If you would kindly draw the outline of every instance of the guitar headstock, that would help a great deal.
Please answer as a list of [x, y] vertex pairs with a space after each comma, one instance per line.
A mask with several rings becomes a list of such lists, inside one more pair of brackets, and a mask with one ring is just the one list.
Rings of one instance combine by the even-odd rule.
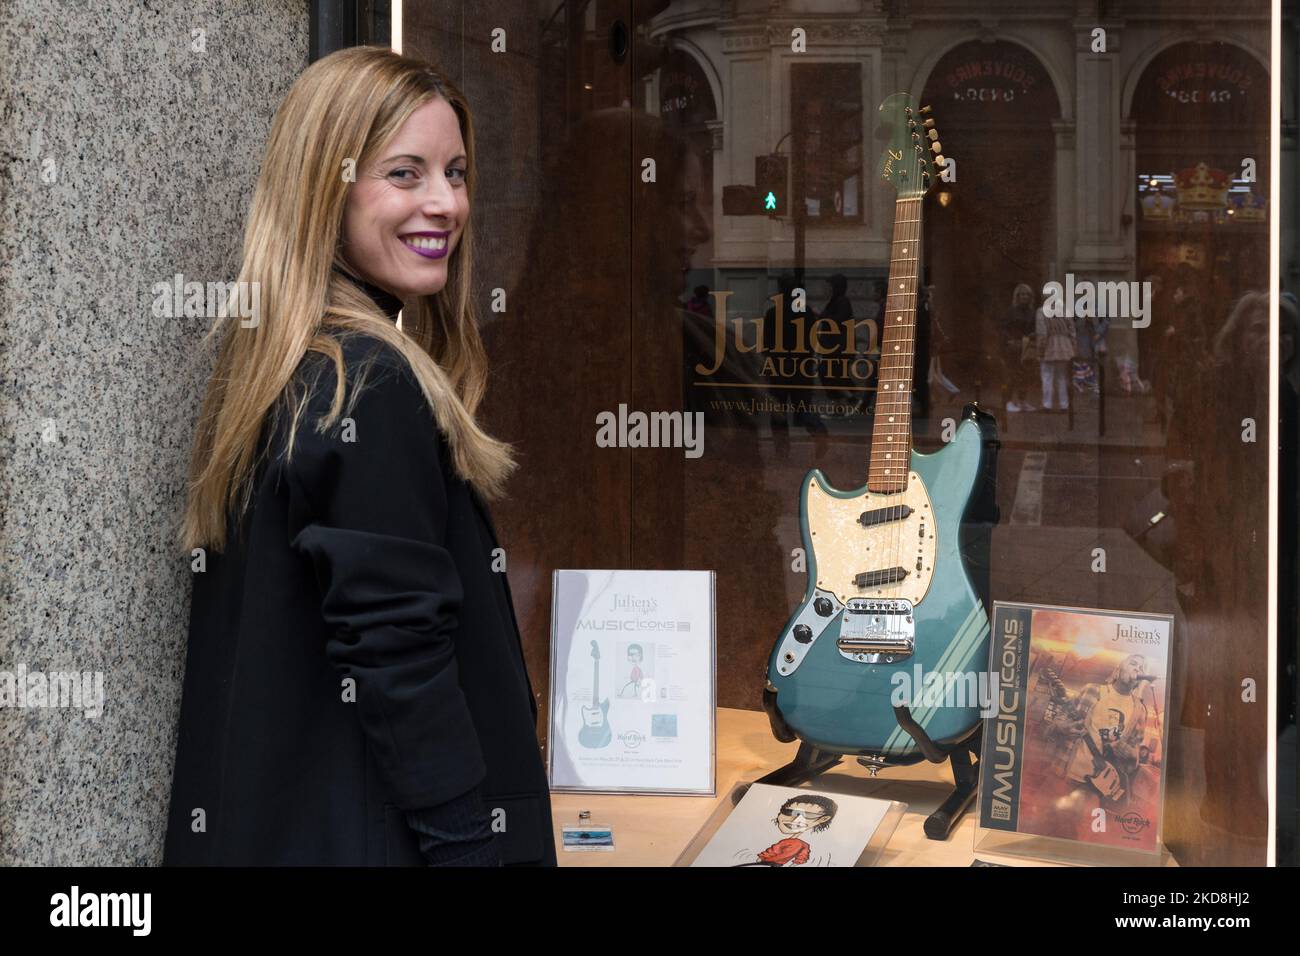
[[591, 657], [596, 660], [600, 660], [600, 653], [597, 641], [593, 640], [591, 642]]
[[920, 198], [930, 189], [946, 165], [938, 133], [928, 105], [914, 110], [910, 94], [898, 93], [887, 97], [878, 108], [887, 134], [888, 144], [881, 158], [880, 173], [882, 179], [894, 186], [899, 198]]

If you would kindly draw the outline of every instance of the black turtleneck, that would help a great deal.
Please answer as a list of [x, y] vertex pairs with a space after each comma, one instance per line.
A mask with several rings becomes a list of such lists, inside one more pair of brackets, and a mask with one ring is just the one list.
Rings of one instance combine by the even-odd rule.
[[[459, 797], [438, 806], [407, 811], [405, 815], [408, 826], [418, 833], [421, 852], [431, 866], [465, 866], [500, 865], [500, 855], [491, 826], [491, 818], [483, 802], [480, 788], [476, 787]], [[378, 286], [348, 274], [336, 268], [336, 272], [355, 284], [369, 296], [390, 320], [395, 322], [404, 305], [398, 297]]]
[[338, 274], [343, 276], [356, 285], [370, 297], [390, 320], [396, 322], [398, 315], [403, 308], [403, 303], [400, 298], [385, 289], [342, 271], [336, 267], [334, 271]]

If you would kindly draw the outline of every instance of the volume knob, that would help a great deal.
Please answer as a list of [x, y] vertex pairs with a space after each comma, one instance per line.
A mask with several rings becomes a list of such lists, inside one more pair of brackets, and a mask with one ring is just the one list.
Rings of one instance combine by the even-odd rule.
[[817, 614], [823, 617], [827, 617], [831, 615], [833, 611], [833, 605], [829, 598], [823, 596], [815, 599], [814, 604], [814, 609]]
[[807, 624], [798, 624], [793, 630], [793, 635], [796, 641], [803, 644], [807, 644], [811, 642], [813, 637], [811, 629]]

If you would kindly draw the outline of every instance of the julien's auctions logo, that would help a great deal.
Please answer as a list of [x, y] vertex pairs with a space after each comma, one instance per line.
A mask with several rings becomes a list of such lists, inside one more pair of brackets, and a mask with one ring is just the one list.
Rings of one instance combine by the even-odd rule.
[[1151, 825], [1151, 821], [1135, 811], [1128, 811], [1118, 816], [1118, 821], [1125, 832], [1131, 835], [1137, 835]]
[[785, 384], [786, 380], [804, 378], [832, 387], [847, 384], [861, 386], [874, 376], [880, 351], [879, 326], [875, 319], [846, 319], [838, 322], [826, 316], [813, 318], [793, 308], [794, 301], [802, 302], [802, 296], [795, 296], [789, 304], [781, 293], [771, 297], [774, 315], [751, 318], [727, 317], [727, 300], [733, 291], [713, 291], [716, 316], [713, 322], [712, 355], [708, 364], [697, 362], [692, 369], [703, 378], [697, 385], [737, 384], [720, 381], [736, 370], [726, 368], [743, 357], [752, 374], [770, 384]]
[[1116, 628], [1116, 636], [1111, 640], [1118, 641], [1122, 639], [1131, 642], [1147, 644], [1161, 644], [1161, 634], [1155, 630], [1146, 630], [1131, 624], [1118, 624]]

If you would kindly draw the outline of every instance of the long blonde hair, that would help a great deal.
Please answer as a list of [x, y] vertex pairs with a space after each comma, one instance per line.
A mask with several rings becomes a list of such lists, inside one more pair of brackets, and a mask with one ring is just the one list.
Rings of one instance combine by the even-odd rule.
[[515, 464], [510, 446], [489, 436], [474, 420], [488, 382], [486, 354], [479, 335], [472, 286], [473, 246], [472, 217], [466, 221], [460, 242], [449, 263], [447, 284], [440, 293], [405, 303], [400, 331], [362, 290], [338, 271], [356, 275], [341, 255], [340, 234], [349, 184], [347, 170], [361, 171], [384, 149], [414, 111], [439, 96], [457, 113], [467, 158], [466, 187], [472, 200], [476, 177], [474, 136], [469, 106], [461, 91], [430, 65], [379, 47], [353, 47], [333, 53], [309, 66], [293, 85], [275, 115], [248, 217], [236, 290], [258, 282], [260, 320], [246, 328], [236, 314], [235, 301], [204, 339], [205, 347], [219, 330], [224, 334], [198, 422], [189, 471], [188, 497], [178, 543], [187, 551], [200, 547], [225, 550], [228, 517], [244, 514], [250, 502], [259, 441], [268, 417], [289, 412], [287, 458], [307, 399], [290, 386], [305, 355], [315, 351], [333, 360], [337, 384], [329, 413], [316, 426], [324, 432], [343, 412], [345, 374], [341, 341], [348, 336], [362, 333], [381, 340], [403, 355], [434, 413], [432, 419], [446, 438], [456, 472], [489, 499], [499, 497]]

